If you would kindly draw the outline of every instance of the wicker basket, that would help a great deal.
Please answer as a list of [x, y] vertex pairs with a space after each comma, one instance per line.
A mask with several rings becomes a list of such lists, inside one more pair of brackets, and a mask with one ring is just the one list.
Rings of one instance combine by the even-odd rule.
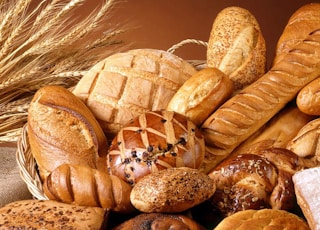
[[29, 145], [27, 133], [27, 124], [25, 124], [22, 129], [22, 133], [18, 140], [17, 145], [16, 158], [18, 166], [20, 170], [20, 175], [22, 179], [26, 184], [28, 189], [35, 199], [44, 200], [48, 200], [47, 196], [44, 193], [42, 187], [42, 183], [40, 177], [38, 173], [37, 166], [36, 162], [33, 156]]

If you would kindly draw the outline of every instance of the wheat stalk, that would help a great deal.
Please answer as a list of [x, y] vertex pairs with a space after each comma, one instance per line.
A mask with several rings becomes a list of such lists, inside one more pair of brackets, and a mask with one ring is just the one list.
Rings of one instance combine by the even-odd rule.
[[113, 0], [102, 0], [100, 5], [87, 15], [75, 19], [74, 15], [77, 10], [89, 4], [90, 0], [43, 0], [37, 5], [31, 8], [33, 0], [0, 1], [0, 103], [0, 142], [7, 141], [16, 141], [20, 135], [22, 128], [26, 121], [28, 107], [34, 93], [40, 88], [47, 85], [61, 85], [67, 88], [73, 87], [86, 72], [95, 64], [108, 56], [125, 48], [122, 41], [118, 39], [118, 35], [125, 32], [124, 25], [114, 25], [107, 27], [110, 13], [117, 2]]

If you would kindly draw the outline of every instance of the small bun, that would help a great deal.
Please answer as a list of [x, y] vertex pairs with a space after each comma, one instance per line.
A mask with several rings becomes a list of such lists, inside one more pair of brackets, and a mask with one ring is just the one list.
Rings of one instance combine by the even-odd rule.
[[132, 190], [130, 196], [131, 203], [139, 210], [146, 213], [157, 212], [176, 213], [185, 211], [209, 199], [215, 193], [215, 183], [205, 174], [196, 169], [184, 167], [179, 168], [171, 168], [150, 174], [139, 180]]
[[195, 124], [184, 116], [175, 112], [162, 110], [164, 111], [150, 111], [140, 115], [122, 128], [118, 133], [111, 143], [107, 157], [107, 162], [110, 174], [115, 175], [133, 185], [141, 178], [149, 173], [156, 172], [163, 169], [174, 167], [182, 167], [199, 168], [203, 161], [205, 152], [205, 144], [202, 134]]
[[310, 230], [309, 226], [303, 219], [298, 216], [294, 214], [284, 210], [268, 209], [262, 209], [260, 210], [249, 210], [241, 211], [223, 219], [215, 228], [215, 230], [238, 230], [261, 229], [279, 229], [306, 230]]

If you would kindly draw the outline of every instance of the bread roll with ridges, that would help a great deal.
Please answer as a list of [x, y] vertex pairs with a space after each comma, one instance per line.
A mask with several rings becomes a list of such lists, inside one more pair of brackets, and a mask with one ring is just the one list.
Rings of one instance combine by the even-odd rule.
[[229, 77], [222, 72], [216, 68], [204, 68], [193, 75], [180, 87], [176, 93], [171, 99], [166, 109], [172, 111], [182, 114], [187, 117], [198, 126], [219, 106], [230, 97], [233, 92], [233, 85]]
[[43, 183], [44, 194], [45, 193], [49, 199], [71, 204], [83, 206], [99, 207], [117, 212], [126, 213], [132, 212], [134, 209], [130, 202], [130, 198], [131, 186], [116, 176], [108, 175], [106, 171], [103, 172], [83, 165], [62, 164], [51, 172]]
[[303, 112], [307, 114], [320, 116], [320, 77], [319, 77], [314, 80], [301, 89], [297, 96], [296, 101], [298, 108]]
[[320, 195], [320, 189], [319, 191], [320, 181], [319, 182], [320, 174], [320, 167], [314, 167], [296, 172], [293, 177], [294, 186], [298, 204], [300, 207], [309, 225], [311, 230], [316, 230], [320, 229], [320, 203], [319, 199]]
[[313, 2], [315, 3], [309, 3], [304, 5], [299, 8], [292, 14], [287, 23], [284, 29], [284, 31], [281, 35], [276, 45], [275, 56], [273, 61], [273, 65], [274, 64], [280, 61], [283, 57], [287, 53], [296, 45], [298, 44], [308, 36], [310, 32], [319, 29], [320, 7], [320, 3]]
[[227, 7], [219, 12], [213, 23], [208, 42], [207, 55], [207, 63], [208, 67], [214, 67], [219, 69], [226, 74], [230, 78], [234, 85], [235, 90], [241, 89], [250, 84], [266, 72], [266, 47], [265, 40], [261, 31], [259, 24], [254, 16], [247, 10], [243, 8], [235, 6]]
[[213, 229], [218, 230], [231, 230], [229, 229], [238, 230], [250, 230], [261, 229], [265, 230], [270, 229], [275, 229], [300, 230], [310, 230], [310, 229], [306, 221], [297, 215], [284, 210], [268, 209], [263, 209], [259, 210], [249, 210], [241, 211], [235, 214], [225, 218]]
[[52, 170], [64, 163], [84, 164], [93, 168], [100, 168], [106, 171], [106, 166], [105, 162], [107, 150], [107, 140], [101, 127], [92, 113], [84, 103], [67, 89], [60, 86], [45, 86], [36, 92], [30, 104], [28, 111], [28, 124], [27, 128], [31, 151], [39, 167], [40, 175], [43, 180]]
[[205, 137], [207, 147], [208, 157], [205, 168], [212, 168], [223, 159], [227, 157], [234, 149], [259, 129], [282, 109], [288, 103], [293, 100], [301, 88], [316, 78], [320, 73], [320, 29], [312, 32], [304, 40], [296, 46], [277, 63], [265, 74], [256, 81], [228, 100], [206, 119], [202, 126], [202, 131]]
[[50, 200], [23, 200], [12, 202], [0, 208], [0, 229], [38, 229], [55, 230], [59, 229], [82, 230], [99, 230], [103, 222], [105, 211], [104, 209], [96, 207], [86, 207], [68, 204]]
[[205, 174], [196, 169], [192, 169], [187, 167], [182, 167], [176, 168], [174, 167], [149, 174], [139, 180], [132, 189], [130, 196], [131, 203], [140, 211], [148, 213], [156, 212], [175, 213], [183, 212], [209, 199], [214, 194], [216, 187], [213, 181]]
[[78, 83], [73, 91], [73, 93], [84, 101], [87, 106], [91, 109], [103, 128], [109, 139], [113, 138], [116, 133], [127, 123], [139, 115], [147, 111], [165, 109], [168, 103], [172, 97], [184, 82], [194, 74], [196, 70], [190, 63], [171, 53], [165, 51], [154, 49], [136, 49], [121, 53], [117, 53], [108, 57], [91, 68], [88, 72]]

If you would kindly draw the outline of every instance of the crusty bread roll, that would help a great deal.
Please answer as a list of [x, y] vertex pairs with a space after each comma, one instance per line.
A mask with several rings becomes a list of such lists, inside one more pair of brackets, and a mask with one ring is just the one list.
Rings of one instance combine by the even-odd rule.
[[296, 172], [293, 176], [294, 187], [297, 198], [298, 205], [299, 205], [309, 225], [312, 230], [316, 230], [320, 229], [320, 199], [319, 201], [320, 193], [319, 187], [320, 185], [320, 167], [315, 167]]
[[107, 170], [105, 161], [107, 150], [107, 140], [102, 129], [92, 113], [84, 103], [67, 89], [60, 86], [45, 86], [36, 92], [30, 104], [28, 111], [28, 124], [27, 128], [31, 151], [38, 165], [41, 178], [44, 179], [50, 172], [63, 163], [84, 164], [94, 168], [99, 168], [103, 170]]
[[55, 230], [59, 229], [88, 230], [99, 230], [103, 222], [105, 212], [104, 209], [96, 207], [86, 207], [75, 205], [67, 204], [55, 201], [47, 200], [23, 200], [19, 201], [15, 201], [6, 205], [0, 209], [0, 229], [38, 229]]
[[214, 182], [205, 174], [196, 169], [192, 169], [187, 167], [180, 167], [178, 168], [170, 168], [149, 174], [139, 180], [133, 188], [130, 195], [130, 199], [134, 207], [143, 212], [150, 213], [154, 212], [177, 213], [185, 211], [209, 199], [214, 193], [216, 188]]
[[320, 138], [319, 134], [320, 122], [320, 118], [315, 118], [317, 119], [312, 120], [302, 127], [299, 131], [288, 143], [286, 147], [288, 149], [292, 151], [297, 155], [301, 157], [307, 158], [315, 161], [316, 164], [320, 165], [320, 141], [319, 143]]
[[190, 63], [171, 53], [165, 51], [154, 49], [135, 49], [121, 53], [117, 53], [108, 57], [97, 64], [80, 80], [73, 91], [73, 93], [83, 100], [88, 107], [92, 110], [110, 140], [127, 122], [145, 112], [151, 110], [158, 110], [165, 109], [169, 101], [181, 85], [197, 71]]
[[245, 230], [268, 229], [281, 230], [285, 229], [290, 230], [311, 230], [305, 220], [295, 214], [289, 212], [284, 210], [268, 209], [262, 209], [260, 210], [249, 210], [241, 211], [224, 219], [213, 229], [218, 230]]
[[56, 200], [61, 202], [84, 206], [100, 207], [117, 212], [126, 213], [134, 211], [134, 209], [130, 202], [130, 198], [131, 186], [116, 176], [108, 175], [106, 171], [103, 172], [83, 165], [62, 164], [51, 172], [43, 183], [44, 192], [49, 199]]
[[216, 68], [204, 68], [193, 75], [180, 87], [176, 93], [171, 99], [168, 104], [166, 110], [173, 111], [184, 115], [187, 117], [197, 125], [201, 125], [204, 120], [219, 106], [230, 97], [233, 92], [233, 85], [229, 77], [222, 72]]
[[241, 89], [250, 84], [264, 74], [266, 70], [266, 46], [264, 38], [259, 25], [255, 17], [246, 9], [236, 6], [227, 7], [219, 12], [213, 23], [208, 42], [207, 53], [207, 63], [208, 67], [216, 67], [226, 74], [230, 78], [234, 85], [235, 90]]
[[264, 75], [256, 81], [228, 100], [206, 119], [202, 126], [202, 131], [206, 139], [207, 151], [208, 155], [212, 154], [207, 160], [205, 168], [212, 168], [223, 159], [227, 157], [236, 147], [258, 130], [282, 109], [284, 108], [286, 104], [293, 100], [300, 89], [320, 75], [320, 29], [316, 31], [310, 31], [310, 33], [303, 41], [299, 43], [278, 62]]
[[230, 156], [223, 161], [208, 174], [211, 179], [216, 183], [216, 191], [210, 199], [213, 208], [218, 210], [224, 216], [229, 216], [239, 211], [251, 209], [273, 208], [275, 209], [292, 210], [295, 206], [296, 202], [292, 179], [293, 174], [304, 167], [303, 162], [299, 160], [298, 156], [284, 148], [271, 148], [260, 152], [259, 154], [254, 154], [246, 153], [235, 156]]
[[[205, 228], [190, 218], [184, 215], [178, 214], [153, 213], [142, 213], [126, 221], [112, 229], [113, 230], [122, 230], [153, 229], [166, 230], [164, 229], [183, 230], [205, 230]], [[148, 225], [148, 228], [145, 226]]]
[[301, 111], [307, 114], [320, 116], [320, 76], [314, 80], [301, 89], [297, 96], [296, 100], [297, 106]]
[[304, 5], [299, 8], [292, 14], [287, 23], [284, 29], [284, 31], [281, 35], [276, 45], [275, 56], [273, 61], [273, 65], [274, 64], [280, 61], [287, 53], [291, 51], [293, 47], [300, 43], [302, 41], [308, 36], [310, 32], [319, 29], [320, 7], [320, 3], [313, 2], [315, 3], [309, 3]]
[[148, 174], [164, 169], [174, 167], [182, 167], [199, 168], [203, 162], [205, 151], [205, 145], [203, 136], [194, 123], [182, 115], [171, 111], [161, 110], [163, 111], [150, 111], [142, 114], [123, 127], [112, 141], [107, 156], [107, 162], [110, 174], [115, 175], [133, 185], [143, 177]]

